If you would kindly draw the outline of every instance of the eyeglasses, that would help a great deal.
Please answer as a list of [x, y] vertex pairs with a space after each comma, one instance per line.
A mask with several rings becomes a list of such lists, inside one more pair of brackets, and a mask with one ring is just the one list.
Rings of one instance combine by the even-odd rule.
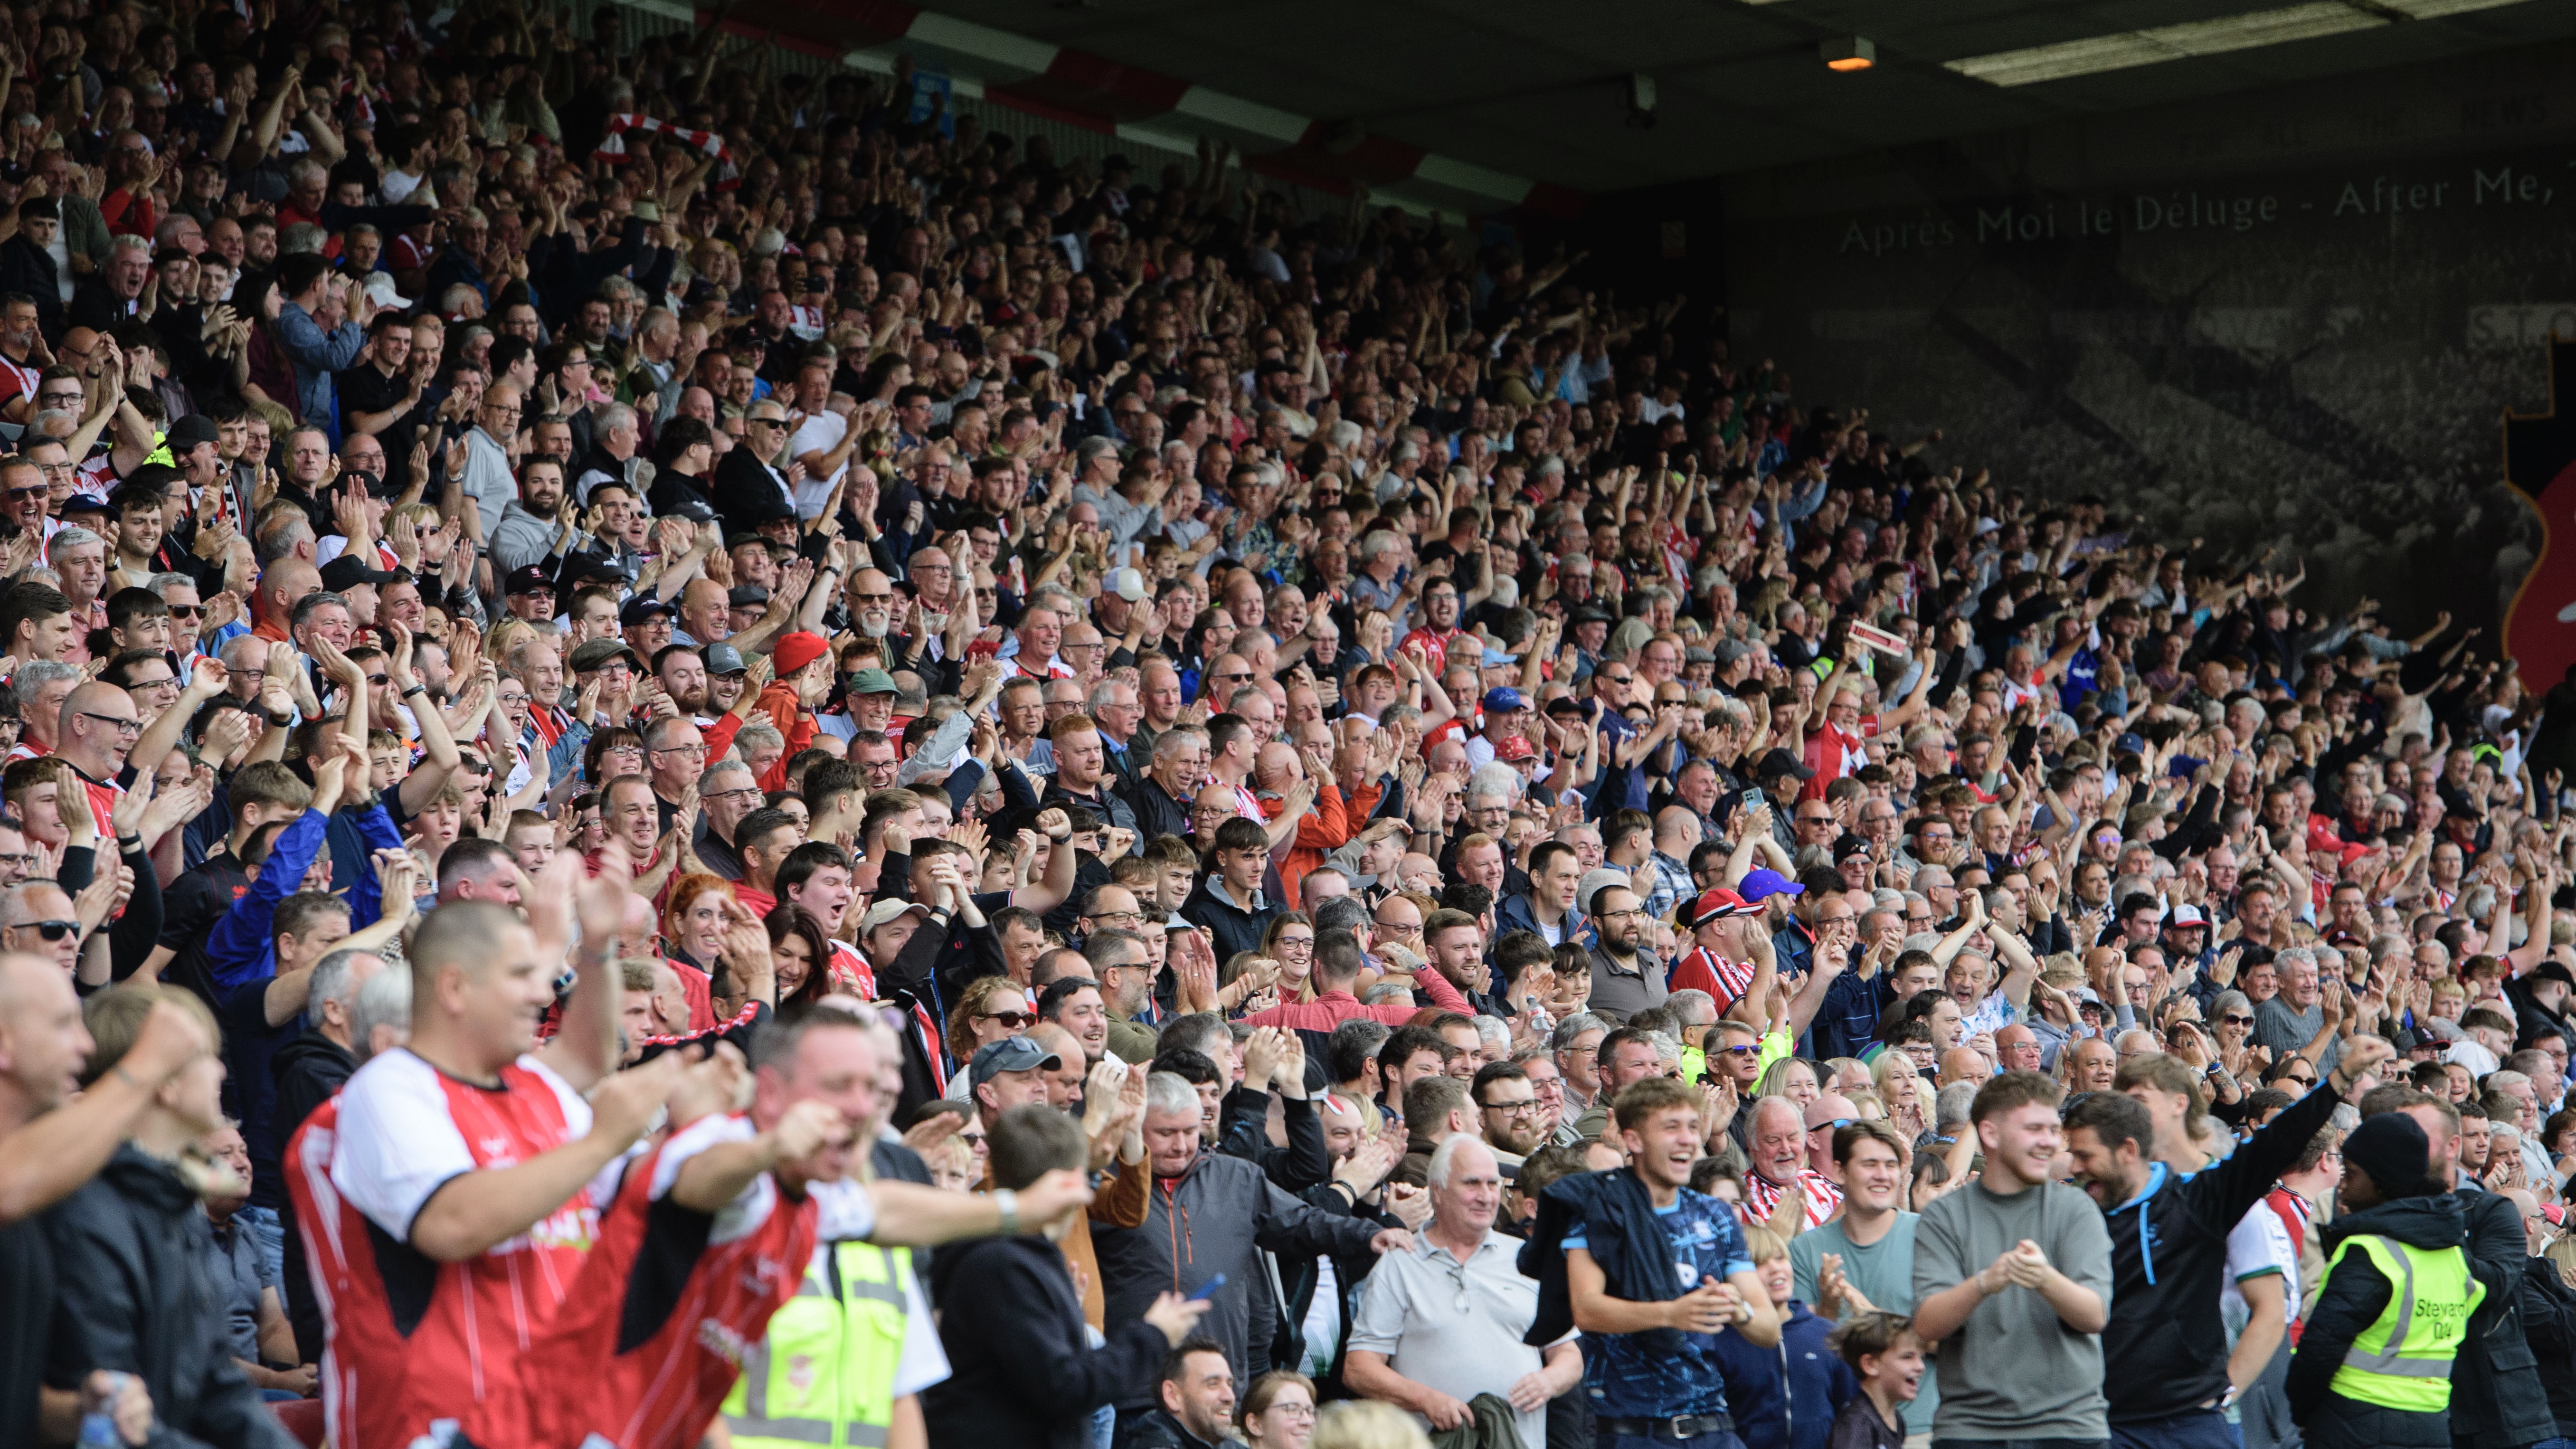
[[1292, 937], [1284, 936], [1275, 941], [1275, 947], [1283, 954], [1311, 953], [1314, 946], [1314, 938], [1310, 936], [1302, 937]]
[[1513, 1115], [1521, 1115], [1534, 1111], [1539, 1105], [1534, 1097], [1510, 1101], [1478, 1103], [1482, 1110], [1502, 1112]]
[[1633, 909], [1597, 912], [1595, 920], [1606, 921], [1624, 918], [1641, 916], [1645, 914], [1643, 909]]
[[56, 919], [23, 923], [15, 929], [33, 930], [46, 942], [59, 942], [69, 935], [77, 934], [80, 928], [76, 921]]
[[77, 711], [78, 716], [110, 725], [121, 734], [138, 735], [143, 727], [139, 720], [128, 719], [86, 711]]
[[703, 801], [733, 801], [761, 798], [762, 792], [754, 788], [745, 787], [736, 789], [711, 792], [702, 792], [701, 797]]
[[1007, 1011], [1002, 1012], [978, 1014], [980, 1019], [998, 1022], [1008, 1029], [1014, 1031], [1024, 1030], [1034, 1025], [1038, 1019], [1033, 1013]]
[[1398, 936], [1419, 936], [1422, 932], [1422, 925], [1416, 924], [1373, 922], [1375, 930], [1383, 934]]
[[1837, 1130], [1851, 1125], [1858, 1119], [1845, 1117], [1832, 1119], [1811, 1126], [1806, 1130], [1811, 1134], [1818, 1131]]
[[1121, 911], [1096, 914], [1089, 918], [1095, 923], [1115, 927], [1140, 924], [1143, 918], [1140, 912], [1132, 911]]
[[653, 749], [647, 752], [656, 755], [677, 753], [678, 754], [704, 756], [707, 752], [707, 746], [701, 742], [682, 746]]

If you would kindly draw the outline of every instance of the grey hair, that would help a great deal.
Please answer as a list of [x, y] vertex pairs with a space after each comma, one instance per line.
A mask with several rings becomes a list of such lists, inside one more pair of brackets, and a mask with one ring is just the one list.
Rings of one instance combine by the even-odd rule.
[[1454, 1175], [1458, 1156], [1470, 1147], [1485, 1147], [1484, 1143], [1472, 1133], [1458, 1132], [1443, 1138], [1432, 1153], [1427, 1169], [1427, 1179], [1431, 1185], [1446, 1189]]
[[1609, 1023], [1601, 1017], [1589, 1012], [1578, 1012], [1558, 1022], [1550, 1042], [1551, 1050], [1559, 1052], [1571, 1051], [1581, 1036], [1590, 1031], [1599, 1030], [1606, 1033], [1610, 1028]]
[[750, 773], [749, 766], [741, 760], [729, 756], [706, 767], [698, 781], [699, 790], [703, 796], [718, 774], [734, 771]]
[[1114, 704], [1114, 690], [1122, 686], [1134, 691], [1135, 685], [1113, 678], [1105, 678], [1093, 688], [1086, 701], [1086, 708], [1096, 716], [1099, 711]]
[[46, 544], [46, 551], [49, 558], [58, 550], [95, 543], [105, 546], [107, 541], [101, 534], [86, 528], [75, 526], [60, 529]]
[[362, 1066], [373, 1055], [372, 1038], [377, 1025], [390, 1026], [407, 1037], [411, 1026], [412, 982], [410, 970], [387, 969], [370, 978], [357, 989], [351, 1013], [352, 1050]]
[[1718, 1015], [1713, 997], [1709, 993], [1695, 989], [1671, 992], [1664, 1004], [1666, 1008], [1674, 1012], [1685, 1025], [1702, 1025], [1712, 1023]]
[[1327, 899], [1314, 908], [1314, 923], [1319, 935], [1326, 931], [1354, 931], [1371, 923], [1370, 908], [1355, 896], [1345, 894]]
[[1978, 1086], [1975, 1082], [1961, 1081], [1942, 1087], [1936, 1095], [1935, 1104], [1936, 1125], [1948, 1125], [1969, 1122]]
[[1471, 776], [1465, 793], [1468, 798], [1498, 798], [1516, 802], [1522, 794], [1522, 784], [1518, 772], [1513, 766], [1496, 762], [1477, 769]]
[[345, 1006], [350, 1004], [357, 988], [352, 983], [356, 962], [364, 956], [383, 960], [371, 950], [344, 949], [330, 952], [314, 965], [308, 980], [308, 1000], [316, 1006], [327, 1001], [339, 1001]]
[[1195, 727], [1176, 726], [1158, 736], [1155, 740], [1153, 754], [1158, 760], [1176, 752], [1182, 745], [1194, 742], [1203, 746], [1207, 744], [1206, 732]]
[[1473, 1019], [1480, 1040], [1487, 1050], [1501, 1056], [1508, 1056], [1511, 1044], [1509, 1027], [1498, 1018], [1480, 1014]]
[[170, 572], [153, 574], [144, 586], [157, 596], [172, 586], [197, 587], [197, 581], [193, 576], [183, 573]]
[[18, 666], [11, 680], [11, 688], [22, 714], [33, 708], [38, 695], [45, 685], [62, 680], [80, 678], [83, 672], [79, 666], [50, 660], [33, 660]]
[[1146, 1092], [1148, 1113], [1171, 1116], [1187, 1115], [1195, 1119], [1202, 1114], [1202, 1106], [1195, 1087], [1185, 1078], [1171, 1072], [1155, 1072], [1148, 1075]]
[[633, 427], [637, 421], [637, 415], [634, 409], [626, 404], [612, 401], [599, 404], [593, 411], [593, 421], [595, 433], [602, 434], [623, 427]]
[[1659, 1030], [1651, 1030], [1646, 1033], [1660, 1060], [1669, 1063], [1676, 1063], [1680, 1060], [1683, 1048], [1678, 1036]]
[[1363, 562], [1373, 561], [1401, 543], [1401, 538], [1391, 529], [1382, 529], [1364, 535], [1351, 550], [1352, 554]]
[[147, 256], [153, 251], [153, 244], [148, 238], [130, 233], [122, 233], [112, 239], [111, 252], [141, 252]]

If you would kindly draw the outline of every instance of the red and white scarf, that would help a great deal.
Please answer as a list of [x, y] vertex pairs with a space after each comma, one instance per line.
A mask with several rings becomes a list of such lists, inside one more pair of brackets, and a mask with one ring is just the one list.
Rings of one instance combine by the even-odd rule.
[[638, 113], [611, 115], [607, 120], [605, 136], [594, 152], [595, 157], [614, 161], [630, 154], [624, 135], [629, 130], [666, 136], [717, 160], [710, 185], [712, 190], [729, 190], [740, 186], [740, 175], [723, 138], [719, 133], [677, 127], [652, 116]]

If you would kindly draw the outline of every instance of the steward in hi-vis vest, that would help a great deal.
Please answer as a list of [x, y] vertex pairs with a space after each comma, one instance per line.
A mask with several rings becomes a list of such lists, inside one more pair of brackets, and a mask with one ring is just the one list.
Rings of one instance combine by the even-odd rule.
[[2369, 1118], [2346, 1140], [2341, 1214], [2324, 1227], [2327, 1273], [2288, 1372], [2287, 1390], [2294, 1416], [2313, 1449], [2444, 1449], [2451, 1444], [2449, 1414], [2453, 1360], [2466, 1338], [2470, 1316], [2486, 1292], [2470, 1271], [2464, 1219], [2455, 1200], [2427, 1175], [2429, 1145], [2421, 1127], [2401, 1112]]

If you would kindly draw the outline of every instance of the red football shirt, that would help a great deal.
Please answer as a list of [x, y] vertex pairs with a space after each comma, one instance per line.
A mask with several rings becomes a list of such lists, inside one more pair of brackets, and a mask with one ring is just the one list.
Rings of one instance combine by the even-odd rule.
[[797, 1292], [819, 1241], [864, 1237], [875, 1225], [874, 1205], [863, 1185], [846, 1181], [813, 1184], [809, 1195], [791, 1199], [766, 1172], [714, 1214], [696, 1213], [667, 1200], [684, 1163], [713, 1145], [751, 1140], [756, 1130], [745, 1116], [718, 1114], [689, 1125], [631, 1172], [602, 1221], [598, 1246], [586, 1261], [569, 1307], [557, 1316], [532, 1357], [575, 1370], [557, 1376], [538, 1393], [535, 1408], [550, 1444], [637, 1449], [687, 1449], [700, 1441], [776, 1311]]
[[363, 1224], [364, 1243], [315, 1219], [307, 1224], [308, 1242], [334, 1235], [357, 1260], [346, 1291], [325, 1305], [336, 1357], [325, 1374], [344, 1383], [357, 1429], [333, 1442], [362, 1449], [411, 1443], [445, 1421], [460, 1426], [478, 1449], [541, 1449], [529, 1407], [544, 1389], [562, 1384], [569, 1368], [530, 1353], [562, 1305], [598, 1232], [598, 1209], [614, 1192], [621, 1161], [529, 1231], [463, 1263], [439, 1263], [410, 1245], [413, 1220], [439, 1188], [468, 1171], [517, 1165], [588, 1133], [591, 1109], [569, 1083], [533, 1057], [522, 1056], [493, 1088], [451, 1078], [406, 1050], [378, 1056], [354, 1075], [339, 1096], [327, 1178], [342, 1207], [338, 1221]]

